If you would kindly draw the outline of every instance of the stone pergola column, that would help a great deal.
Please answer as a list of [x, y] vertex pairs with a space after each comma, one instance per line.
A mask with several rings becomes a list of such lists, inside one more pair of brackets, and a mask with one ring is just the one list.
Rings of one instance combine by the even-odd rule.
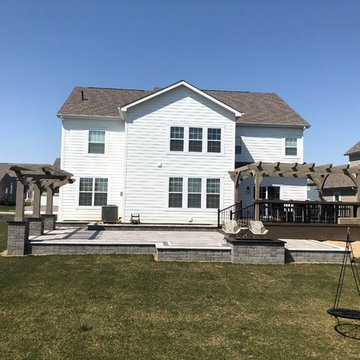
[[16, 204], [14, 221], [8, 221], [8, 234], [7, 245], [8, 255], [24, 255], [26, 251], [26, 243], [28, 239], [29, 231], [29, 226], [28, 222], [24, 221], [25, 195], [27, 188], [25, 180], [22, 177], [18, 176], [16, 182]]
[[55, 229], [56, 227], [56, 220], [57, 216], [53, 214], [53, 198], [55, 190], [55, 189], [54, 185], [50, 184], [46, 187], [46, 211], [44, 215], [41, 216], [44, 220], [44, 230], [46, 231], [50, 231]]
[[34, 194], [33, 203], [33, 212], [32, 217], [31, 217], [27, 219], [29, 223], [29, 235], [32, 236], [39, 236], [43, 235], [44, 229], [44, 221], [42, 217], [40, 216], [41, 208], [41, 195], [42, 191], [41, 182], [37, 181], [33, 183], [33, 190]]

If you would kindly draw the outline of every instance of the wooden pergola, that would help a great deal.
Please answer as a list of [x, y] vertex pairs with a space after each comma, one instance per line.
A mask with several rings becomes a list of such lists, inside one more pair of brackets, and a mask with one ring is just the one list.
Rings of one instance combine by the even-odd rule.
[[[356, 202], [360, 204], [360, 165], [355, 166], [350, 164], [346, 165], [334, 166], [331, 164], [317, 166], [313, 163], [284, 163], [278, 162], [270, 163], [258, 161], [254, 163], [243, 166], [229, 172], [230, 175], [234, 177], [234, 202], [237, 203], [238, 199], [238, 189], [242, 181], [250, 177], [254, 177], [254, 197], [255, 201], [254, 218], [258, 221], [260, 213], [258, 200], [260, 200], [260, 186], [264, 177], [300, 178], [307, 178], [313, 181], [317, 185], [321, 198], [326, 180], [330, 174], [343, 174], [349, 177], [352, 181], [356, 190]], [[360, 217], [360, 205], [357, 211], [357, 217]]]
[[17, 182], [16, 197], [16, 205], [14, 221], [18, 221], [20, 222], [24, 221], [25, 195], [31, 186], [34, 192], [33, 205], [33, 218], [40, 218], [41, 202], [41, 195], [45, 190], [47, 194], [46, 211], [46, 215], [53, 215], [53, 198], [54, 192], [62, 186], [75, 181], [72, 177], [72, 174], [51, 165], [30, 165], [22, 166], [12, 165], [9, 174], [16, 177]]

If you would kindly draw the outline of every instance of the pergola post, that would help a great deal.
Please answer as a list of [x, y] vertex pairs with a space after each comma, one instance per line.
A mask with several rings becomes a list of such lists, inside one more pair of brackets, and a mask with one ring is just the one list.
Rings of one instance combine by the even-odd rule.
[[33, 218], [40, 218], [41, 202], [41, 185], [39, 181], [38, 181], [33, 184], [34, 199], [33, 197]]
[[24, 219], [25, 197], [26, 188], [25, 183], [25, 181], [21, 178], [17, 178], [16, 181], [17, 186], [16, 191], [16, 204], [14, 221], [24, 222]]
[[256, 201], [259, 200], [260, 200], [260, 185], [263, 178], [258, 172], [255, 172], [254, 177], [254, 189], [255, 187], [254, 196], [255, 203], [254, 210], [254, 219], [255, 221], [259, 221], [260, 219], [260, 204]]
[[50, 186], [47, 186], [47, 190], [46, 205], [46, 210], [45, 214], [48, 215], [52, 215], [53, 213], [53, 201], [54, 189], [52, 185], [48, 185]]

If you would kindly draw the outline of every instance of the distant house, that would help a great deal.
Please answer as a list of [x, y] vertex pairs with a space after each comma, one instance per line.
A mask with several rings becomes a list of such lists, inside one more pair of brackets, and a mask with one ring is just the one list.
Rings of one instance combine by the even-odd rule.
[[5, 163], [0, 163], [0, 204], [12, 205], [15, 204], [16, 198], [16, 180], [15, 178], [10, 176], [8, 172], [10, 167], [13, 164]]
[[[60, 189], [59, 220], [101, 220], [101, 205], [114, 204], [119, 207], [119, 215], [127, 222], [133, 213], [140, 214], [143, 222], [170, 223], [212, 223], [217, 221], [217, 209], [226, 207], [238, 200], [245, 206], [252, 204], [254, 197], [254, 182], [249, 178], [241, 183], [238, 193], [239, 197], [235, 200], [234, 179], [229, 173], [237, 167], [258, 161], [270, 162], [303, 163], [303, 133], [310, 125], [277, 95], [272, 93], [255, 93], [239, 91], [201, 90], [183, 80], [166, 87], [152, 91], [142, 90], [75, 87], [57, 114], [62, 122], [62, 137], [61, 168], [73, 174], [76, 182]], [[306, 200], [306, 178], [265, 178], [261, 184], [260, 194], [263, 199]]]
[[[323, 195], [323, 199], [329, 201], [338, 201], [351, 202], [356, 201], [356, 189], [354, 188], [354, 184], [349, 177], [342, 174], [331, 174], [326, 181], [324, 186]], [[360, 141], [349, 149], [344, 155], [349, 157], [349, 165], [360, 165]]]
[[[14, 205], [16, 201], [16, 178], [11, 175], [10, 168], [11, 166], [15, 165], [19, 166], [38, 165], [48, 166], [48, 164], [35, 164], [13, 163], [0, 163], [0, 204]], [[33, 197], [33, 192], [31, 188], [26, 193], [25, 201], [27, 204], [31, 204]], [[55, 194], [54, 201], [54, 205], [57, 205], [58, 201], [58, 189]], [[46, 194], [43, 194], [41, 201], [42, 205], [46, 205]], [[59, 168], [60, 164], [60, 158], [57, 158], [53, 165]]]

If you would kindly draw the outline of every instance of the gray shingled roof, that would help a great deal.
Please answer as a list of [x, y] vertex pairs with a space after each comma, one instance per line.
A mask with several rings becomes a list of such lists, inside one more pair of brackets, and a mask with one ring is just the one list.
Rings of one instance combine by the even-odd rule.
[[344, 155], [350, 155], [354, 153], [360, 152], [360, 141], [357, 143], [347, 151]]
[[[245, 114], [236, 121], [241, 124], [261, 124], [284, 125], [296, 125], [308, 127], [311, 126], [277, 95], [273, 93], [257, 93], [234, 91], [202, 90], [208, 94], [227, 105]], [[75, 87], [57, 114], [58, 116], [67, 115], [111, 116], [119, 116], [118, 107], [126, 105], [150, 94], [155, 91], [120, 89], [113, 89], [89, 87]], [[83, 92], [85, 100], [82, 100], [82, 92]]]
[[330, 174], [328, 178], [326, 180], [324, 186], [325, 189], [336, 188], [348, 187], [352, 187], [355, 186], [351, 179], [347, 176], [343, 174]]

